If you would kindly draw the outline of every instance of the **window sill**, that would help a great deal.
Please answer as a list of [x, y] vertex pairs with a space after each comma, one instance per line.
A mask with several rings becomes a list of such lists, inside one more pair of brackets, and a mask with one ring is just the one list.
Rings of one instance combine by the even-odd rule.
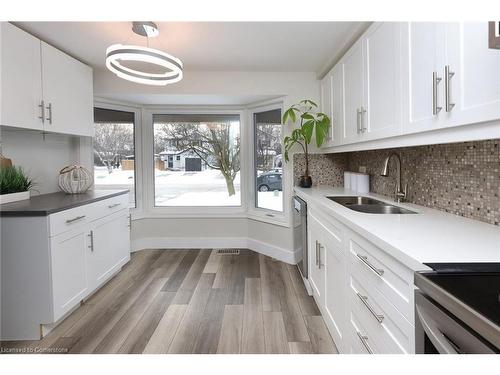
[[251, 211], [247, 213], [246, 217], [251, 220], [263, 222], [284, 227], [290, 227], [290, 226], [284, 214], [282, 213], [273, 213], [266, 211]]

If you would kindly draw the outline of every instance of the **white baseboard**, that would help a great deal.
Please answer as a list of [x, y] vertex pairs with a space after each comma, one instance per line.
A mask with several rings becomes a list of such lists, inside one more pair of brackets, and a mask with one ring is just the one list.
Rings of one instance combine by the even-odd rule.
[[211, 248], [247, 248], [257, 252], [290, 264], [296, 264], [299, 258], [299, 254], [283, 248], [253, 239], [241, 237], [201, 238], [191, 237], [187, 238], [183, 237], [176, 238], [160, 237], [155, 238], [144, 238], [132, 240], [131, 245], [131, 252], [147, 249], [176, 249]]

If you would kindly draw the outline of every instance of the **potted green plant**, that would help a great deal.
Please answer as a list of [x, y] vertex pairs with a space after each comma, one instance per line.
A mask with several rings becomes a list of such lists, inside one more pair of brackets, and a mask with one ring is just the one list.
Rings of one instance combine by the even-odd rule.
[[21, 167], [11, 166], [2, 166], [0, 169], [0, 204], [8, 203], [31, 198], [30, 197], [30, 191], [34, 186], [34, 180], [28, 177]]
[[317, 147], [320, 147], [324, 142], [327, 136], [330, 125], [330, 118], [325, 114], [317, 111], [318, 105], [311, 100], [305, 99], [287, 109], [283, 115], [283, 124], [290, 122], [294, 124], [300, 119], [300, 126], [292, 131], [291, 135], [284, 138], [284, 153], [285, 161], [289, 162], [289, 152], [296, 144], [300, 145], [305, 156], [305, 170], [299, 181], [299, 186], [308, 188], [312, 186], [312, 179], [309, 173], [309, 159], [308, 146], [312, 141], [314, 134]]

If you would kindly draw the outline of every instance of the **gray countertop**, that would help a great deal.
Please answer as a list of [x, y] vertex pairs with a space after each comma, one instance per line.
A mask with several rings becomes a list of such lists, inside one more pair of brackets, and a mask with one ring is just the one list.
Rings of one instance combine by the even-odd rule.
[[91, 190], [81, 194], [67, 194], [63, 192], [59, 192], [34, 196], [27, 200], [3, 204], [0, 205], [0, 217], [6, 217], [33, 216], [46, 216], [58, 212], [110, 198], [119, 195], [126, 194], [129, 190]]

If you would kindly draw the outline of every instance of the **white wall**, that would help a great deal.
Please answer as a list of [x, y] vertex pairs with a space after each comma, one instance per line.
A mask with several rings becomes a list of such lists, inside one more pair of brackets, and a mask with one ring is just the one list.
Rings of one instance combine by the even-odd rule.
[[78, 162], [78, 138], [64, 135], [54, 134], [47, 134], [43, 135], [41, 132], [25, 130], [15, 130], [3, 128], [0, 131], [0, 136], [3, 155], [11, 159], [14, 165], [20, 166], [36, 181], [35, 191], [31, 194], [44, 194], [59, 191], [57, 179], [59, 172], [64, 166]]
[[[306, 98], [319, 102], [319, 83], [314, 72], [186, 72], [183, 80], [176, 84], [163, 87], [140, 85], [120, 79], [108, 71], [94, 71], [94, 95], [99, 98], [104, 98], [133, 103], [140, 97], [142, 102], [144, 95], [150, 95], [157, 103], [159, 98], [164, 99], [163, 105], [169, 105], [168, 95], [189, 95], [193, 96], [201, 95], [239, 96], [246, 95], [283, 97], [285, 109], [292, 104]], [[209, 247], [248, 247], [291, 263], [296, 260], [293, 250], [293, 237], [291, 228], [272, 224], [242, 217], [196, 218], [150, 218], [142, 211], [133, 222], [132, 231], [132, 240], [134, 251], [142, 248]], [[291, 199], [293, 182], [292, 175], [292, 167], [290, 163], [284, 168], [288, 178], [284, 178], [286, 186], [285, 203], [288, 214]], [[151, 181], [143, 181], [143, 186], [148, 185]], [[287, 127], [284, 132], [289, 133], [291, 128]]]

